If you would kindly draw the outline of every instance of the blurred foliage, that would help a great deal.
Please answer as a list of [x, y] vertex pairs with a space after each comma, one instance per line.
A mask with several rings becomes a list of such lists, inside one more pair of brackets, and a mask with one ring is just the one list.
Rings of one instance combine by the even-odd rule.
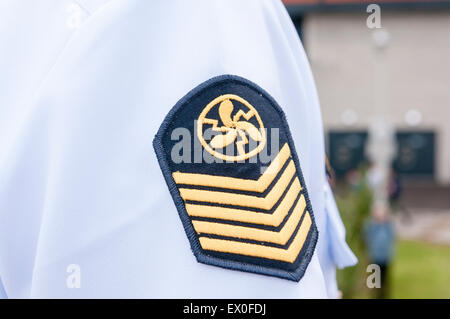
[[363, 234], [363, 226], [366, 219], [370, 214], [372, 203], [372, 193], [367, 182], [366, 174], [367, 170], [364, 166], [356, 171], [351, 172], [347, 179], [347, 183], [338, 185], [336, 192], [336, 201], [340, 211], [341, 216], [346, 228], [346, 238], [349, 245], [352, 250], [358, 258], [358, 265], [346, 268], [338, 271], [338, 284], [344, 298], [362, 298], [371, 296], [369, 291], [366, 287], [366, 276], [367, 260]]
[[[450, 298], [450, 247], [427, 243], [401, 240], [396, 243], [396, 256], [389, 272], [390, 298]], [[368, 275], [366, 271], [368, 263], [363, 231], [364, 222], [369, 217], [372, 204], [372, 194], [367, 182], [365, 166], [351, 172], [346, 178], [345, 182], [337, 185], [334, 190], [336, 200], [341, 216], [346, 228], [346, 240], [358, 259], [358, 265], [337, 271], [339, 289], [342, 291], [342, 298], [374, 298], [377, 290], [367, 288], [366, 281]]]
[[392, 290], [391, 297], [394, 298], [450, 298], [450, 247], [441, 245], [410, 241], [399, 241], [396, 246], [396, 257], [390, 277]]

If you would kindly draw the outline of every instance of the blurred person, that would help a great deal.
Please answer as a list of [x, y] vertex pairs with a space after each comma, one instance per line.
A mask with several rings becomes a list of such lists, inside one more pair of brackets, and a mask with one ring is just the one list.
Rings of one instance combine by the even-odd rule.
[[[33, 66], [42, 66], [30, 85], [24, 85], [26, 76], [19, 77], [13, 86], [20, 96], [20, 101], [1, 90], [2, 115], [8, 122], [8, 141], [1, 140], [0, 170], [0, 293], [5, 298], [337, 298], [336, 267], [352, 266], [357, 260], [345, 242], [345, 232], [323, 169], [325, 158], [319, 102], [308, 61], [295, 29], [284, 7], [279, 0], [219, 1], [183, 1], [87, 0], [72, 1], [84, 14], [75, 31], [67, 32], [75, 23], [61, 23], [66, 12], [49, 10], [35, 16], [26, 6], [18, 6], [15, 0], [6, 0], [1, 5], [11, 10], [0, 12], [20, 17], [33, 16], [22, 21], [30, 31], [36, 19], [53, 30], [59, 30], [60, 37], [51, 37], [41, 45], [30, 42], [30, 48], [39, 47], [39, 57], [31, 51], [20, 59], [10, 59], [9, 72], [18, 75], [24, 60], [33, 59]], [[177, 127], [193, 135], [192, 148], [216, 158], [226, 156], [219, 151], [227, 145], [235, 146], [241, 156], [219, 164], [174, 162], [171, 152]], [[273, 181], [278, 198], [290, 189], [301, 209], [291, 203], [290, 239], [282, 232], [283, 224], [253, 211], [270, 208], [263, 197], [271, 188], [258, 179]], [[281, 176], [264, 175], [265, 163], [237, 163], [254, 157], [247, 139], [258, 143], [257, 151], [274, 151], [269, 167], [283, 156], [286, 166], [278, 167]], [[265, 136], [262, 127], [279, 129], [280, 149], [272, 148], [272, 136]], [[215, 137], [206, 140], [198, 123], [206, 123], [216, 130]], [[291, 183], [305, 189], [300, 193], [285, 183], [292, 176]], [[22, 107], [17, 116], [8, 116], [18, 104]], [[30, 35], [26, 32], [15, 35], [20, 42]], [[5, 36], [0, 45], [8, 47], [11, 37]], [[58, 7], [61, 2], [48, 0], [45, 4]]]
[[394, 234], [394, 228], [387, 209], [381, 205], [374, 204], [372, 215], [366, 222], [364, 228], [365, 240], [370, 263], [378, 265], [380, 268], [380, 280], [381, 286], [376, 294], [378, 298], [389, 298], [389, 272], [390, 266], [393, 256], [393, 249], [395, 237]]
[[402, 221], [407, 222], [411, 222], [412, 217], [408, 208], [402, 201], [403, 185], [402, 179], [400, 175], [393, 168], [391, 171], [388, 188], [389, 202], [391, 210], [394, 214], [400, 214]]
[[350, 189], [354, 191], [358, 189], [363, 181], [363, 176], [362, 178], [360, 170], [356, 169], [351, 169], [346, 173], [345, 178], [346, 183], [349, 185]]
[[394, 209], [398, 207], [402, 192], [402, 184], [400, 176], [396, 171], [392, 169], [391, 172], [389, 182], [389, 188], [388, 192], [389, 196], [389, 201], [392, 208]]

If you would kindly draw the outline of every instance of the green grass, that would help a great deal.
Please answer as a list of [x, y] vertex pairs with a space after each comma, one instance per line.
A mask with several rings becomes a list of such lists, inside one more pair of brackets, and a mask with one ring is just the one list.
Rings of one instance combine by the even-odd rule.
[[450, 298], [450, 247], [420, 242], [399, 240], [396, 245], [396, 251], [395, 260], [392, 266], [391, 278], [391, 298]]
[[[414, 241], [399, 240], [396, 244], [395, 255], [393, 262], [391, 266], [389, 278], [390, 286], [388, 298], [401, 299], [411, 298], [412, 299], [418, 299], [439, 298], [450, 299], [450, 246], [446, 246]], [[339, 287], [344, 292], [344, 298], [354, 298], [359, 299], [374, 298], [377, 292], [376, 289], [370, 289], [366, 287], [366, 281], [368, 274], [366, 271], [367, 261], [362, 252], [357, 250], [353, 246], [353, 250], [357, 253], [359, 261], [358, 265], [338, 271]]]
[[[450, 246], [446, 246], [414, 241], [398, 240], [396, 244], [396, 249], [393, 262], [389, 271], [390, 286], [388, 297], [400, 299], [405, 298], [443, 298], [450, 299]], [[366, 249], [362, 232], [364, 221], [368, 218], [372, 204], [372, 196], [364, 176], [364, 170], [361, 170], [361, 176], [360, 181], [349, 186], [342, 186], [336, 194], [336, 199], [346, 230], [346, 238], [349, 245], [360, 261], [356, 266], [341, 270], [337, 272], [338, 284], [345, 298], [374, 298], [379, 291], [367, 288], [366, 281], [368, 274], [366, 270], [368, 262]]]

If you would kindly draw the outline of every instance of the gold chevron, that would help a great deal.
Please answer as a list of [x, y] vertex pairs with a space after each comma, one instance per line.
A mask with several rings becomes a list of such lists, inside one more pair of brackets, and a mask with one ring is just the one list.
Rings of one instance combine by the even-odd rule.
[[193, 221], [194, 229], [200, 234], [211, 234], [236, 238], [247, 239], [268, 242], [282, 245], [286, 244], [291, 236], [294, 232], [301, 218], [304, 208], [301, 202], [299, 201], [293, 211], [283, 228], [278, 232], [241, 226], [217, 223], [218, 222]]
[[220, 252], [236, 254], [270, 259], [293, 263], [297, 257], [305, 241], [312, 223], [309, 212], [306, 212], [303, 222], [295, 237], [289, 248], [287, 249], [272, 247], [249, 243], [238, 242], [227, 240], [202, 237], [199, 239], [203, 249]]
[[[296, 178], [283, 199], [272, 214], [261, 213], [257, 213], [253, 211], [223, 207], [209, 206], [194, 204], [186, 204], [186, 208], [187, 212], [190, 216], [212, 218], [242, 222], [252, 223], [278, 227], [284, 219], [288, 213], [299, 193], [301, 189], [299, 180]], [[299, 201], [301, 205], [302, 212], [306, 206], [305, 197], [302, 195]]]
[[180, 188], [180, 195], [185, 201], [188, 200], [198, 201], [221, 204], [238, 205], [244, 205], [248, 207], [270, 210], [280, 198], [286, 189], [295, 173], [296, 169], [293, 161], [291, 160], [279, 179], [268, 194], [264, 197], [260, 197], [249, 195], [238, 194], [206, 190], [188, 189]]
[[[283, 227], [278, 231], [274, 231], [239, 225], [232, 225], [221, 222], [192, 220], [195, 231], [200, 235], [207, 234], [286, 245], [300, 222], [304, 211], [305, 216], [290, 246], [286, 249], [231, 240], [202, 237], [198, 238], [203, 249], [208, 250], [270, 259], [293, 263], [294, 262], [302, 248], [312, 223], [309, 212], [305, 210], [307, 206], [305, 196], [301, 194], [302, 186], [296, 174], [296, 168], [290, 152], [289, 145], [285, 143], [279, 153], [266, 170], [257, 180], [202, 174], [176, 172], [172, 174], [175, 181], [178, 185], [180, 194], [184, 201], [189, 200], [199, 202], [195, 204], [185, 203], [186, 211], [190, 217], [200, 217], [279, 227], [291, 209], [294, 209]], [[211, 187], [262, 193], [273, 183], [273, 187], [265, 197], [212, 190], [183, 188], [183, 185]], [[267, 210], [271, 210], [286, 191], [286, 194], [272, 214], [252, 211], [245, 209], [245, 207]], [[244, 207], [239, 209], [219, 206], [212, 206], [207, 203], [238, 206]], [[280, 177], [274, 182], [275, 177], [281, 172]], [[282, 169], [287, 162], [286, 169]], [[297, 203], [293, 206], [298, 197]]]
[[228, 189], [251, 191], [263, 193], [271, 183], [286, 162], [289, 158], [291, 154], [288, 144], [286, 142], [279, 153], [271, 163], [264, 173], [260, 176], [258, 180], [244, 179], [222, 176], [210, 175], [204, 174], [186, 173], [176, 172], [172, 174], [174, 179], [177, 184], [184, 184], [196, 186], [201, 186], [216, 187]]

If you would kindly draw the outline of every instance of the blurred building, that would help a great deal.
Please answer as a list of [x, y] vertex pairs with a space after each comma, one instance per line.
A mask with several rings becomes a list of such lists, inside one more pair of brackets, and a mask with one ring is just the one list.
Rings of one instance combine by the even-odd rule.
[[[400, 0], [394, 1], [316, 0], [283, 0], [302, 39], [313, 70], [321, 103], [330, 161], [338, 175], [343, 175], [363, 160], [368, 126], [377, 114], [380, 98], [397, 130], [397, 156], [394, 165], [397, 171], [410, 180], [427, 180], [436, 182], [441, 185], [450, 185], [450, 1], [426, 1]], [[365, 24], [370, 14], [365, 11], [369, 3], [378, 3], [381, 8], [381, 28], [389, 33], [389, 41], [381, 57], [374, 44], [373, 31]]]

